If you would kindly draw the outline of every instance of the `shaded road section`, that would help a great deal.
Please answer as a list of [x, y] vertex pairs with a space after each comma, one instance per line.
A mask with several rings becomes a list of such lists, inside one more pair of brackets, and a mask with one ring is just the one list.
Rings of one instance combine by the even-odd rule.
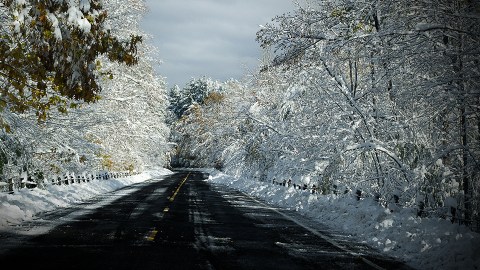
[[72, 208], [43, 215], [42, 219], [24, 226], [33, 231], [47, 228], [44, 234], [31, 237], [25, 236], [25, 230], [21, 233], [0, 233], [0, 262], [21, 267], [40, 269], [277, 269], [410, 269], [401, 263], [381, 255], [363, 245], [354, 243], [347, 237], [311, 221], [291, 211], [276, 209], [244, 194], [221, 186], [213, 186], [203, 179], [208, 176], [200, 172], [188, 171], [180, 171], [163, 179], [155, 179], [98, 197], [94, 200]]

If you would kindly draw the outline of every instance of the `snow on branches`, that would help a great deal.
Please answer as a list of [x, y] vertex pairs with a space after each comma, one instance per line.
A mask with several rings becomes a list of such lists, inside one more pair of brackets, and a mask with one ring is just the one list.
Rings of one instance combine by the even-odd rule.
[[2, 85], [0, 89], [4, 103], [1, 109], [8, 109], [15, 112], [23, 113], [29, 111], [34, 111], [39, 120], [46, 120], [50, 109], [56, 107], [60, 112], [65, 112], [70, 108], [76, 107], [78, 102], [94, 102], [98, 100], [101, 87], [98, 83], [98, 65], [97, 58], [102, 55], [106, 55], [110, 60], [129, 65], [137, 63], [137, 44], [143, 39], [137, 35], [119, 38], [111, 34], [105, 24], [107, 13], [103, 8], [100, 1], [90, 0], [72, 1], [42, 1], [34, 0], [22, 1], [2, 0], [2, 43], [0, 47], [0, 54], [2, 58], [0, 62], [0, 78]]

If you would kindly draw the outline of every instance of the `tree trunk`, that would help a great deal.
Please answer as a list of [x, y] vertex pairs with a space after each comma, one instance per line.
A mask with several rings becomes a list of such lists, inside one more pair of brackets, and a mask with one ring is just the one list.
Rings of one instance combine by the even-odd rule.
[[464, 41], [464, 34], [460, 34], [459, 41], [456, 63], [454, 67], [454, 71], [458, 74], [458, 80], [457, 87], [459, 95], [461, 95], [460, 100], [461, 104], [460, 113], [460, 132], [462, 148], [462, 185], [464, 196], [464, 214], [465, 224], [469, 224], [471, 219], [471, 198], [470, 181], [468, 169], [469, 164], [468, 143], [468, 130], [467, 111], [468, 103], [467, 99], [468, 97], [467, 88], [465, 84], [465, 79], [463, 75], [464, 69], [463, 59]]

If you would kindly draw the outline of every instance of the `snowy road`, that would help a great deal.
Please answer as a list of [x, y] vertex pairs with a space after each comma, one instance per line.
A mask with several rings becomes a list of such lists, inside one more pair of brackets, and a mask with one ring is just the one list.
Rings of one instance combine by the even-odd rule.
[[[363, 245], [352, 243], [351, 239], [304, 218], [294, 212], [273, 208], [246, 195], [222, 186], [212, 186], [204, 180], [205, 174], [194, 172], [179, 172], [164, 179], [154, 179], [101, 196], [90, 202], [68, 209], [44, 215], [41, 220], [29, 223], [27, 231], [24, 226], [18, 233], [0, 234], [0, 261], [4, 264], [42, 269], [263, 269], [409, 269], [402, 264], [381, 256]], [[33, 235], [44, 230], [41, 235]]]

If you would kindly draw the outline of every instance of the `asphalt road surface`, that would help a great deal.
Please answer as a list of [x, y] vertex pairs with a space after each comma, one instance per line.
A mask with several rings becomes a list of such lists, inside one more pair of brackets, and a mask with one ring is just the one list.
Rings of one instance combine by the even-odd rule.
[[330, 269], [410, 269], [404, 264], [383, 256], [363, 245], [356, 243], [350, 238], [303, 217], [292, 211], [277, 209], [244, 194], [221, 186], [213, 186], [204, 180], [207, 176], [201, 172], [179, 171], [173, 175], [160, 179], [154, 179], [100, 196], [92, 200], [64, 210], [47, 213], [9, 233], [0, 233], [0, 267], [11, 265], [18, 269], [169, 269]]

